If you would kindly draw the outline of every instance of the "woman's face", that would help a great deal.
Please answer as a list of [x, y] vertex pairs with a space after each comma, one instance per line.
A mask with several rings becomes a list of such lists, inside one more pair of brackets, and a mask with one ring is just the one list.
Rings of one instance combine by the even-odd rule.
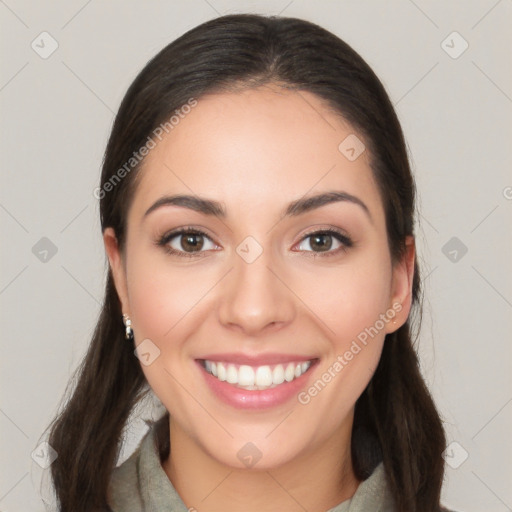
[[171, 414], [171, 431], [187, 437], [196, 447], [219, 462], [234, 467], [272, 468], [337, 443], [346, 447], [350, 434], [354, 404], [368, 383], [378, 363], [386, 333], [392, 332], [405, 322], [409, 312], [414, 248], [412, 243], [406, 260], [393, 268], [388, 246], [383, 205], [369, 165], [369, 154], [352, 128], [312, 93], [285, 91], [274, 86], [201, 97], [146, 157], [128, 217], [125, 260], [120, 259], [112, 229], [105, 230], [104, 239], [124, 313], [130, 315], [143, 371], [151, 387]]

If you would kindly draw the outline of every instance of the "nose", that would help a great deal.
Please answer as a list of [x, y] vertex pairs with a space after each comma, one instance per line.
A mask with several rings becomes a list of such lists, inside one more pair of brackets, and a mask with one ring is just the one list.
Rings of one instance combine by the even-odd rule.
[[220, 323], [225, 327], [238, 330], [249, 336], [255, 336], [264, 331], [281, 328], [293, 321], [296, 313], [293, 293], [287, 285], [284, 273], [273, 269], [277, 266], [272, 264], [270, 251], [265, 251], [252, 263], [247, 262], [237, 254], [234, 255], [234, 267], [222, 283], [222, 289], [218, 311]]

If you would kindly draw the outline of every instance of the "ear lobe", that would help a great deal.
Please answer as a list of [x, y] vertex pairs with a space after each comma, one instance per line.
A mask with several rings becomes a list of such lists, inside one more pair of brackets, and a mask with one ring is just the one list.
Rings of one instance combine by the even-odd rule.
[[392, 285], [392, 290], [390, 307], [396, 311], [395, 323], [388, 323], [390, 328], [389, 332], [393, 332], [406, 322], [412, 305], [412, 289], [414, 274], [415, 250], [415, 241], [413, 236], [406, 236], [406, 249], [401, 261], [396, 263], [393, 268]]
[[115, 233], [112, 227], [109, 227], [104, 230], [103, 235], [104, 244], [117, 293], [124, 313], [129, 314], [129, 306], [127, 289], [125, 268], [122, 255], [119, 249]]

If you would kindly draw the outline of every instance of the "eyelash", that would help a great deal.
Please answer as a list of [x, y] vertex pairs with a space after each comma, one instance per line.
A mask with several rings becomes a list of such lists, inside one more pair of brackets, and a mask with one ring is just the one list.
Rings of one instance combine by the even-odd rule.
[[[300, 241], [301, 242], [314, 235], [330, 235], [340, 242], [342, 246], [332, 251], [330, 250], [325, 252], [305, 251], [302, 252], [311, 253], [308, 257], [329, 257], [334, 256], [342, 252], [347, 252], [348, 249], [354, 246], [352, 239], [336, 229], [331, 228], [327, 229], [322, 229], [306, 233]], [[179, 257], [192, 258], [202, 257], [201, 254], [206, 251], [198, 251], [190, 253], [173, 249], [167, 245], [171, 240], [180, 235], [187, 234], [198, 235], [203, 236], [211, 240], [209, 236], [203, 231], [199, 229], [190, 227], [184, 227], [169, 233], [165, 234], [155, 243], [161, 247], [168, 253]]]

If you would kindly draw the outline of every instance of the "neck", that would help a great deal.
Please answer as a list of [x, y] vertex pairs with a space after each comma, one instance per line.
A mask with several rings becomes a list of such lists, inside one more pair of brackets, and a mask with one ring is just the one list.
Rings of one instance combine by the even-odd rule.
[[278, 467], [267, 470], [245, 470], [226, 466], [210, 456], [191, 438], [170, 419], [170, 455], [162, 464], [163, 468], [174, 487], [189, 510], [233, 512], [243, 510], [247, 512], [285, 510], [292, 512], [324, 512], [353, 496], [359, 483], [354, 474], [351, 458], [350, 443], [351, 425], [308, 452]]

